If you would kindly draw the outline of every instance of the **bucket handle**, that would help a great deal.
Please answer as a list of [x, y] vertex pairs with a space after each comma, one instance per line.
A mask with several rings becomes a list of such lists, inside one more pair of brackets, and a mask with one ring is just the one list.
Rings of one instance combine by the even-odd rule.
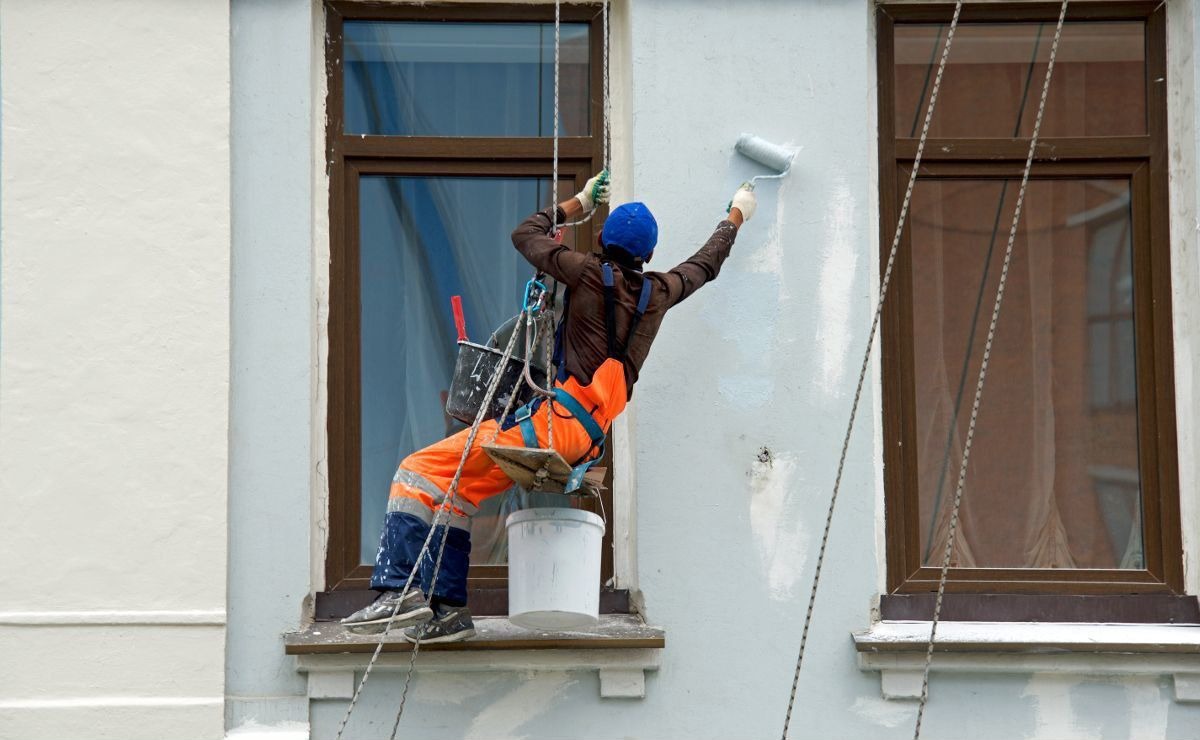
[[586, 491], [567, 495], [576, 495], [581, 499], [590, 497], [594, 497], [596, 500], [600, 509], [601, 516], [605, 526], [606, 532], [608, 528], [608, 520], [603, 498], [599, 493], [593, 490]]

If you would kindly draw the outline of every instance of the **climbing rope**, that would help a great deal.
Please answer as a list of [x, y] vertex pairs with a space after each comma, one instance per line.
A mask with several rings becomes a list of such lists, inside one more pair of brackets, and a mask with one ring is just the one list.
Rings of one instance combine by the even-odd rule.
[[946, 545], [944, 550], [929, 638], [923, 669], [921, 692], [913, 739], [919, 740], [924, 715], [927, 704], [930, 673], [934, 647], [955, 540], [971, 450], [994, 338], [1000, 314], [1018, 227], [1043, 119], [1058, 48], [1069, 0], [1062, 0], [1053, 41], [1051, 46], [1047, 69], [1011, 224], [991, 318], [982, 356], [950, 518]]
[[[386, 639], [402, 603], [412, 589], [414, 579], [429, 552], [433, 537], [445, 515], [446, 522], [443, 528], [430, 585], [430, 595], [436, 590], [446, 544], [450, 533], [449, 513], [456, 505], [459, 484], [480, 428], [485, 420], [516, 345], [520, 324], [518, 320], [485, 393], [469, 432], [457, 469], [444, 498], [433, 516], [433, 521], [413, 567], [372, 654], [337, 729], [336, 740], [342, 740], [342, 736], [383, 649]], [[553, 153], [551, 191], [554, 210], [558, 208], [558, 162], [560, 117], [559, 94], [560, 64], [562, 60], [562, 4], [557, 0], [554, 4], [554, 92]], [[535, 306], [525, 306], [521, 311], [526, 317], [526, 366], [524, 370], [527, 383], [543, 396], [552, 395], [554, 389], [542, 389], [529, 374], [529, 363], [536, 348], [536, 338], [542, 330], [534, 315], [545, 307], [548, 296], [543, 292]], [[604, 130], [602, 144], [602, 157], [607, 167], [610, 138], [610, 77], [608, 73], [608, 0], [604, 0], [601, 11], [605, 34], [601, 52], [604, 59]], [[411, 651], [395, 720], [392, 724], [390, 739], [394, 740], [408, 701], [408, 695], [426, 627], [422, 625]], [[547, 445], [553, 448], [553, 401], [546, 403], [547, 419]], [[502, 419], [510, 414], [518, 396], [514, 389], [505, 404]], [[551, 338], [546, 336], [547, 369], [553, 366]], [[496, 440], [499, 430], [499, 424], [492, 434], [492, 441]], [[576, 225], [580, 222], [562, 225]]]
[[[430, 594], [435, 593], [449, 532], [448, 513], [455, 505], [460, 481], [478, 432], [488, 413], [517, 341], [520, 325], [518, 320], [486, 391], [479, 410], [466, 440], [460, 462], [443, 501], [435, 512], [432, 524], [400, 597], [390, 616], [339, 727], [336, 738], [341, 740], [345, 728], [386, 640], [386, 636], [404, 598], [409, 592], [420, 565], [428, 555], [430, 543], [445, 512], [447, 521], [442, 533], [429, 589]], [[553, 145], [552, 162], [552, 209], [557, 209], [558, 193], [560, 118], [561, 4], [560, 0], [555, 0], [554, 40]], [[523, 309], [526, 325], [525, 380], [536, 391], [544, 395], [553, 391], [539, 387], [529, 375], [529, 364], [541, 326], [534, 320], [537, 312], [544, 307], [547, 297], [543, 291], [535, 305], [526, 305]], [[427, 626], [422, 624], [412, 648], [399, 703], [390, 738], [394, 740], [405, 709], [417, 658]], [[552, 402], [547, 402], [548, 446], [553, 446], [553, 415]], [[517, 395], [515, 387], [509, 395], [501, 419], [511, 413]], [[555, 215], [556, 210], [552, 210], [552, 234], [558, 231]], [[607, 0], [604, 7], [606, 33], [607, 29]], [[498, 424], [491, 441], [495, 441], [499, 431]]]
[[[559, 144], [560, 132], [560, 70], [561, 48], [561, 0], [555, 0], [554, 44], [553, 95], [553, 162], [551, 218], [554, 236], [559, 237], [560, 228], [557, 223], [558, 203]], [[547, 378], [551, 387], [544, 389], [532, 381], [530, 369], [533, 346], [530, 335], [533, 330], [533, 314], [528, 314], [527, 319], [525, 363], [524, 373], [528, 385], [546, 398], [547, 436], [547, 447], [553, 450], [553, 421], [554, 417], [553, 378]], [[547, 300], [544, 294], [541, 301]]]
[[[484, 420], [488, 417], [491, 404], [512, 354], [518, 332], [514, 329], [513, 333], [492, 378], [471, 431], [467, 439], [459, 465], [451, 482], [446, 496], [434, 517], [431, 533], [436, 530], [441, 513], [454, 505], [459, 484], [469, 455], [473, 447], [478, 430]], [[410, 662], [405, 677], [400, 702], [391, 733], [390, 738], [394, 740], [405, 708], [412, 677], [415, 671], [415, 664], [428, 623], [420, 627], [410, 655]], [[437, 556], [428, 592], [431, 596], [436, 593], [436, 588], [450, 527], [448, 522], [443, 528]], [[514, 390], [510, 395], [505, 411], [506, 416], [516, 394]], [[417, 560], [418, 565], [423, 562], [426, 552], [424, 547]], [[414, 574], [418, 568], [413, 567]]]
[[[601, 6], [602, 28], [602, 74], [603, 78], [602, 97], [602, 163], [603, 169], [611, 173], [611, 161], [610, 157], [611, 133], [610, 67], [609, 59], [610, 49], [609, 0], [605, 0]], [[564, 226], [578, 226], [591, 220], [598, 209], [594, 209], [581, 219], [564, 224]]]
[[[561, 0], [555, 1], [553, 84], [552, 201], [551, 206], [553, 233], [557, 235], [562, 229], [580, 225], [591, 220], [598, 209], [594, 207], [583, 219], [557, 225], [560, 131], [561, 121], [560, 98], [561, 34]], [[604, 0], [601, 6], [602, 30], [601, 52], [602, 56], [602, 166], [605, 171], [610, 171], [611, 107], [610, 90], [611, 80], [609, 59], [610, 47], [609, 0]], [[526, 321], [526, 346], [523, 376], [527, 385], [537, 394], [546, 398], [547, 430], [547, 447], [553, 449], [554, 392], [552, 376], [548, 378], [548, 387], [541, 387], [534, 379], [531, 372], [531, 360], [536, 343], [532, 337], [533, 314], [528, 314]], [[551, 368], [552, 363], [548, 360], [545, 367]], [[548, 333], [546, 341], [552, 341]]]
[[[458, 487], [466, 462], [482, 423], [488, 418], [488, 412], [503, 375], [502, 369], [506, 366], [515, 348], [518, 332], [514, 330], [502, 355], [501, 360], [486, 390], [484, 398], [468, 435], [460, 462], [446, 495], [436, 511], [428, 534], [397, 602], [380, 636], [371, 658], [355, 690], [336, 734], [336, 740], [340, 740], [385, 643], [387, 634], [403, 600], [410, 591], [420, 564], [428, 554], [430, 545], [443, 513], [447, 513], [447, 524], [443, 529], [441, 544], [433, 578], [436, 580], [449, 529], [448, 522], [448, 513], [456, 503]], [[414, 644], [396, 721], [396, 727], [404, 710], [409, 685], [415, 665], [415, 660], [421, 644], [419, 640]]]
[[557, 235], [559, 229], [557, 223], [558, 192], [560, 120], [560, 78], [561, 34], [561, 7], [560, 0], [555, 0], [554, 33], [553, 92], [553, 111], [552, 178], [551, 189], [552, 195], [551, 206], [552, 233]]
[[965, 0], [957, 0], [931, 93], [917, 148], [884, 272], [852, 403], [847, 429], [844, 436], [813, 577], [790, 694], [781, 737], [787, 740], [804, 656], [837, 499], [848, 453], [848, 448], [863, 390], [873, 348], [908, 212], [951, 46]]

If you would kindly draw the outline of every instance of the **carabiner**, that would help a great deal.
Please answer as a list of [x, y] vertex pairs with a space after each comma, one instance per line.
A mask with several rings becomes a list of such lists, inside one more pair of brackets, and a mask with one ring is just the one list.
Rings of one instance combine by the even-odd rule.
[[548, 292], [546, 285], [535, 278], [528, 281], [525, 287], [522, 312], [529, 313], [534, 316], [540, 311], [543, 305], [543, 301]]

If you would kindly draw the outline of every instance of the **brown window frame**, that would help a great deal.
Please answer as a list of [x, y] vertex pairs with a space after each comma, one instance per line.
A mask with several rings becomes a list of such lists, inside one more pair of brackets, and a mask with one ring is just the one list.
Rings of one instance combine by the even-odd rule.
[[[350, 20], [491, 23], [554, 22], [553, 5], [452, 4], [386, 5], [331, 0], [325, 3], [327, 99], [327, 171], [329, 176], [330, 280], [327, 431], [328, 435], [329, 511], [325, 573], [326, 592], [318, 595], [317, 618], [344, 616], [369, 597], [370, 566], [359, 563], [361, 488], [360, 368], [358, 238], [358, 186], [360, 175], [448, 175], [490, 177], [527, 176], [552, 177], [553, 140], [549, 137], [362, 136], [344, 134], [343, 46], [343, 22]], [[590, 23], [590, 135], [559, 138], [559, 178], [578, 187], [602, 166], [603, 108], [600, 96], [603, 88], [601, 8], [597, 5], [563, 5], [561, 22]], [[505, 614], [507, 609], [507, 565], [471, 565], [468, 583], [471, 607], [478, 614]], [[611, 527], [604, 537], [601, 584], [613, 577]], [[609, 591], [602, 595], [602, 610], [627, 611], [627, 593]], [[595, 242], [595, 224], [604, 222], [600, 217], [578, 227], [577, 242], [584, 250]], [[604, 510], [612, 511], [611, 491], [604, 492]], [[567, 197], [560, 184], [560, 199]]]
[[[1130, 178], [1135, 284], [1139, 458], [1144, 507], [1146, 570], [951, 569], [946, 587], [948, 618], [1045, 619], [1080, 611], [1072, 596], [1092, 598], [1087, 613], [1140, 614], [1149, 622], [1176, 613], [1194, 614], [1194, 598], [1177, 613], [1164, 606], [1183, 593], [1183, 557], [1180, 526], [1172, 346], [1166, 102], [1166, 77], [1165, 10], [1160, 2], [1104, 2], [1071, 2], [1066, 20], [1140, 20], [1146, 23], [1147, 129], [1146, 136], [1040, 138], [1031, 175], [1033, 179], [1113, 175]], [[884, 618], [929, 618], [940, 569], [921, 565], [917, 495], [914, 359], [913, 355], [910, 230], [906, 229], [895, 267], [895, 275], [882, 320], [882, 369], [887, 590], [882, 603]], [[905, 184], [915, 156], [917, 139], [898, 138], [895, 129], [894, 27], [900, 23], [950, 22], [953, 3], [930, 4], [886, 3], [877, 8], [881, 265], [887, 260]], [[924, 151], [921, 177], [1020, 178], [1030, 139], [999, 139], [929, 138]], [[1060, 2], [965, 5], [961, 22], [1056, 22]], [[1131, 595], [1151, 595], [1132, 608], [1126, 599]]]

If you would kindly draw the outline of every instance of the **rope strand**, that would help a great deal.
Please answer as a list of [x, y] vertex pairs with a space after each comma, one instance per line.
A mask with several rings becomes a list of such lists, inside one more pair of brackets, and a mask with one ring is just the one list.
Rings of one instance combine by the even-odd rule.
[[798, 687], [798, 683], [814, 611], [815, 603], [834, 513], [848, 453], [848, 448], [860, 403], [874, 343], [891, 280], [893, 270], [910, 204], [951, 46], [963, 6], [963, 0], [957, 0], [930, 97], [917, 149], [883, 276], [881, 280], [879, 297], [876, 305], [858, 378], [846, 432], [844, 436], [813, 577], [790, 694], [781, 737], [787, 740]]
[[943, 555], [930, 633], [923, 669], [921, 692], [913, 739], [919, 740], [928, 697], [930, 673], [937, 630], [939, 623], [957, 529], [969, 460], [994, 339], [1001, 309], [1018, 227], [1043, 119], [1058, 48], [1069, 0], [1062, 0], [1054, 38], [1051, 48], [1047, 69], [1008, 238], [992, 314], [985, 343], [955, 491], [946, 544]]
[[[385, 627], [361, 679], [357, 686], [336, 734], [337, 740], [341, 740], [346, 726], [382, 650], [386, 636], [405, 596], [409, 593], [421, 562], [428, 552], [434, 532], [443, 513], [448, 512], [456, 500], [458, 486], [466, 461], [482, 423], [487, 419], [487, 413], [503, 375], [502, 371], [511, 357], [516, 343], [518, 332], [514, 331], [486, 391], [485, 396], [469, 433], [458, 468], [445, 497], [434, 515], [432, 524], [409, 576]], [[402, 697], [399, 713], [404, 710], [404, 697]], [[410, 663], [409, 680], [413, 671]], [[419, 644], [414, 649], [413, 661]]]
[[558, 196], [559, 158], [560, 119], [560, 60], [561, 6], [560, 1], [556, 0], [555, 5], [554, 32], [553, 92], [553, 140], [552, 181], [551, 185], [552, 197], [551, 207], [554, 233], [558, 232], [557, 216]]
[[[610, 44], [609, 11], [609, 0], [605, 0], [601, 6], [602, 28], [602, 71], [603, 75], [602, 102], [602, 167], [611, 174], [612, 169], [610, 156], [611, 134], [610, 62], [609, 64]], [[587, 215], [578, 220], [564, 224], [564, 228], [581, 225], [591, 220], [599, 208], [594, 208]]]

